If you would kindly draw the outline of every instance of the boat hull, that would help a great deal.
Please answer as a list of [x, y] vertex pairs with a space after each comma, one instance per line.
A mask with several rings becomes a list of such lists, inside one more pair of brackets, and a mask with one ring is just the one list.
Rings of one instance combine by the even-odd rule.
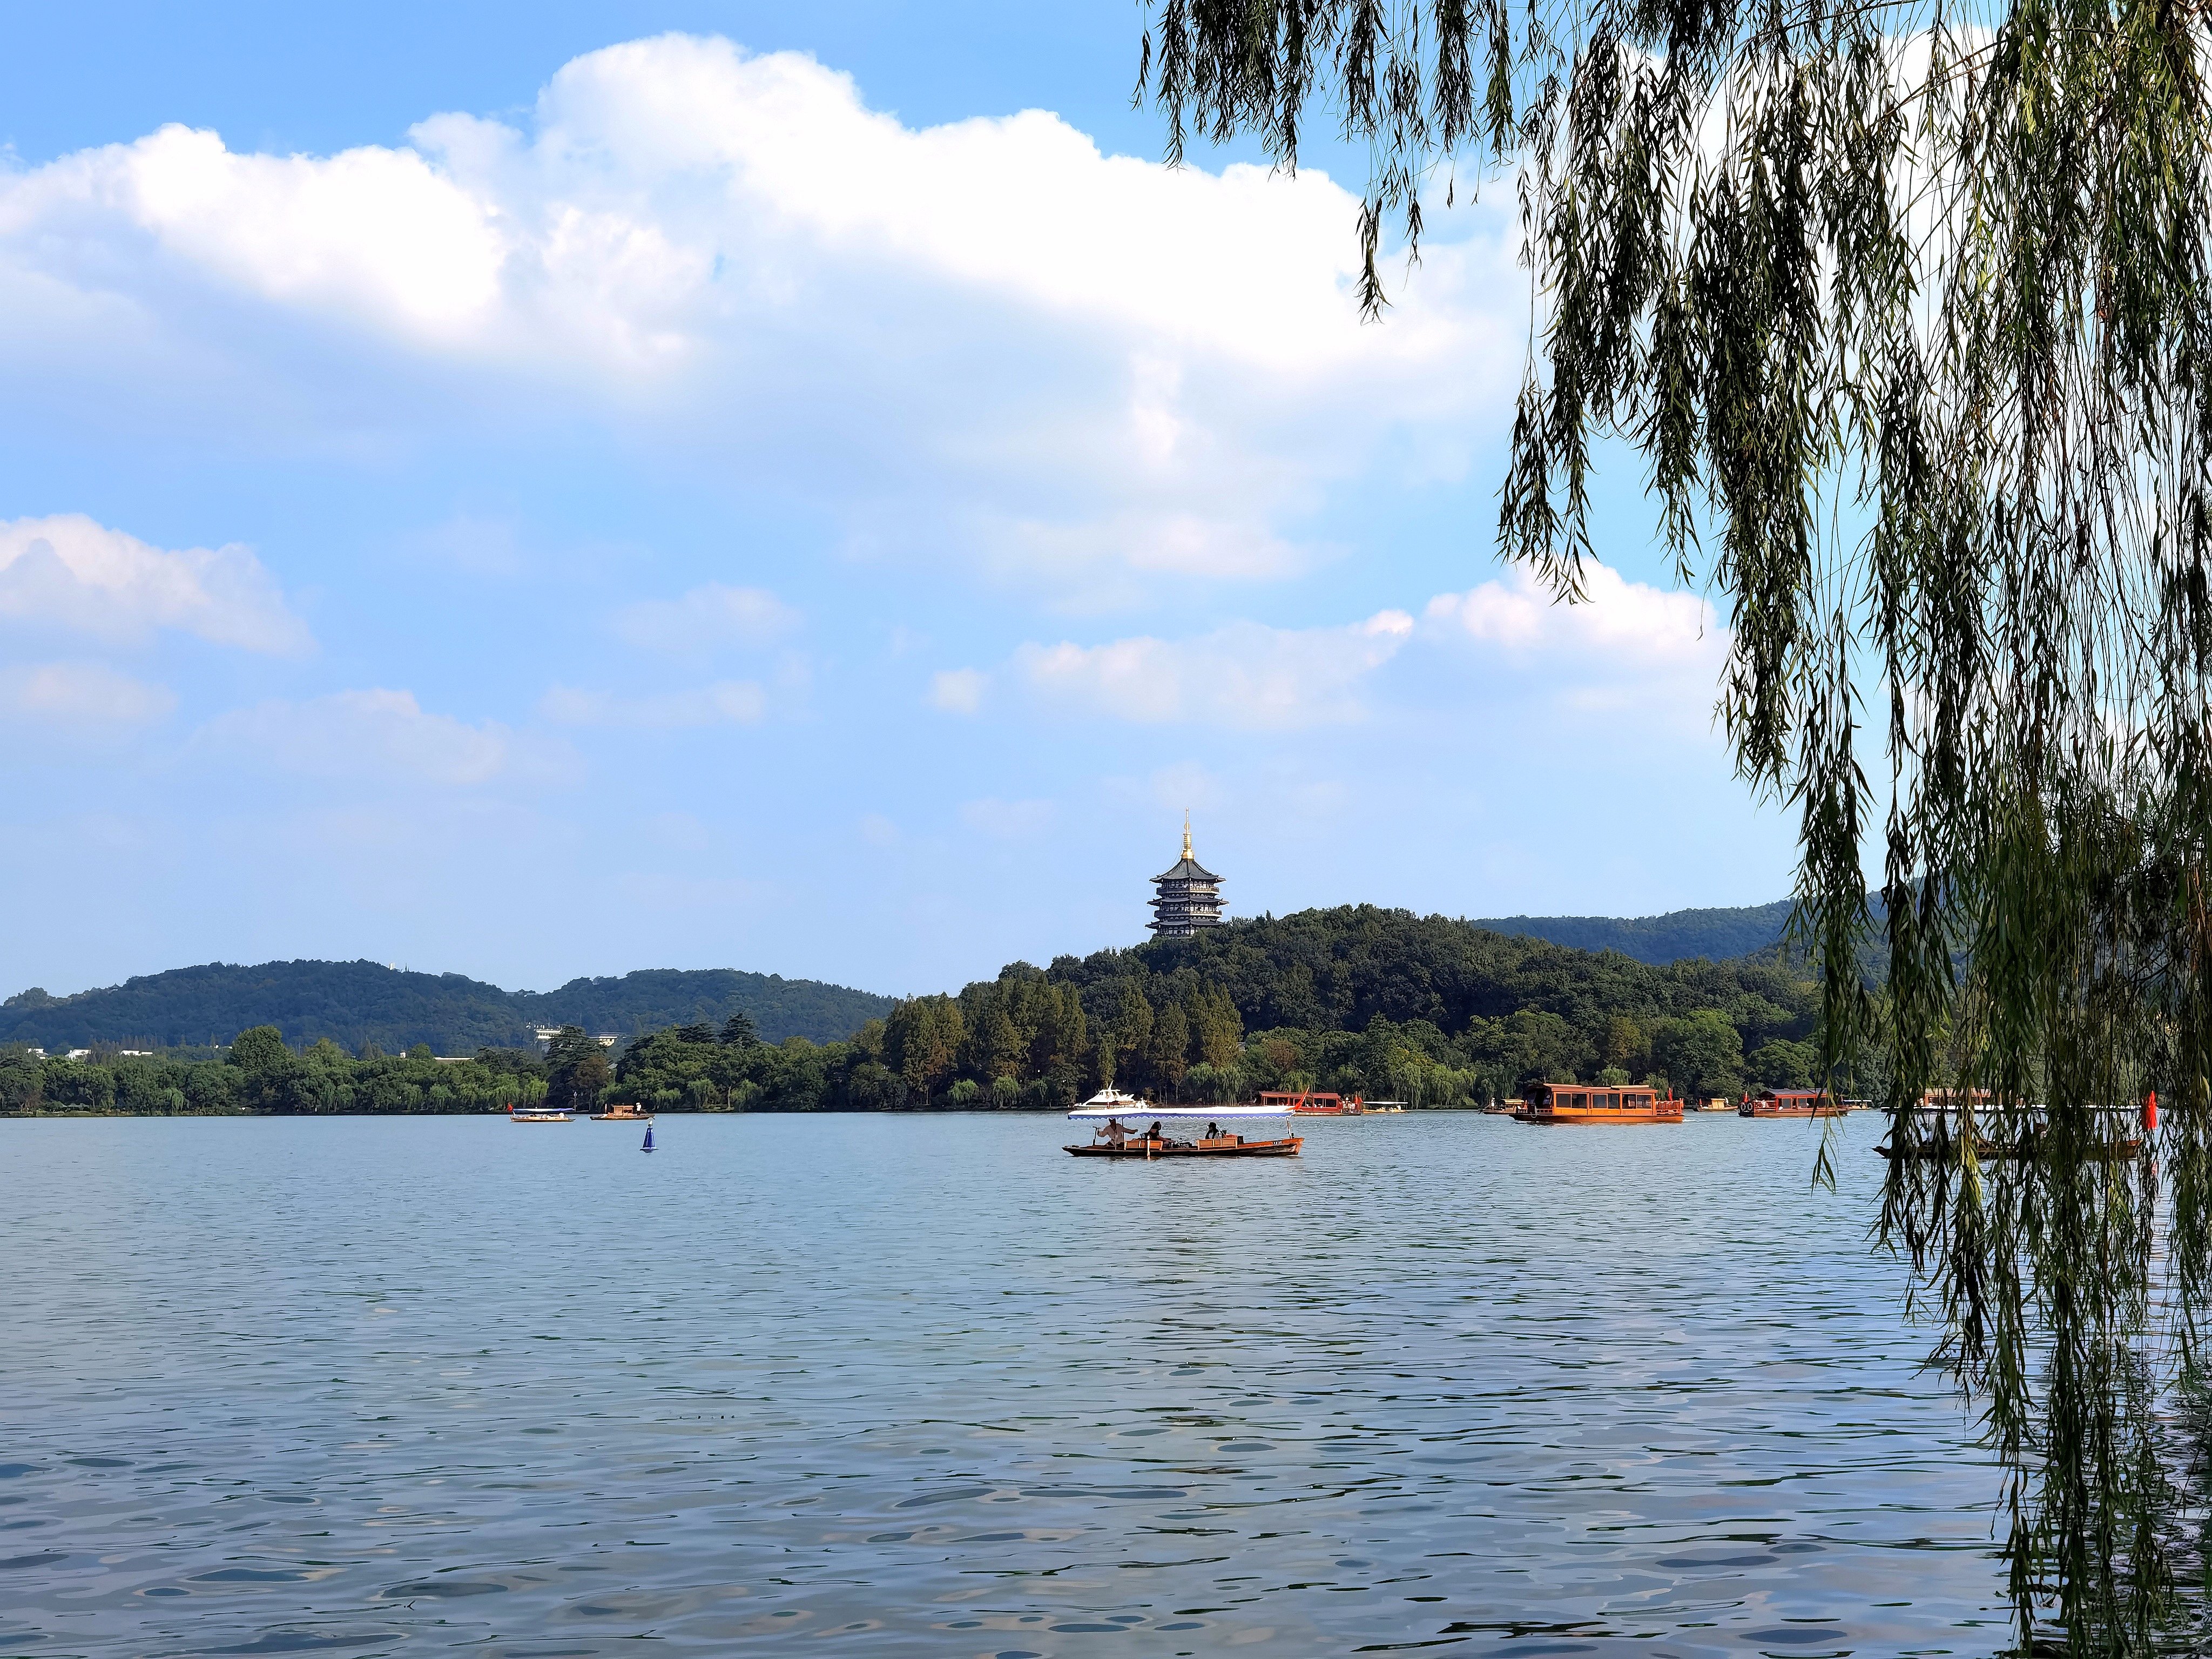
[[[1939, 1139], [1900, 1150], [1887, 1143], [1873, 1149], [1875, 1155], [1890, 1162], [1953, 1161], [1959, 1156], [1954, 1144]], [[2008, 1145], [1978, 1136], [1975, 1140], [1976, 1161], [2035, 1160], [2041, 1155], [2032, 1139], [2025, 1144]], [[2082, 1158], [2088, 1163], [2110, 1163], [2132, 1160], [2142, 1152], [2141, 1138], [2130, 1137], [2087, 1149]]]
[[1848, 1115], [1851, 1109], [1838, 1105], [1821, 1107], [1759, 1108], [1743, 1106], [1738, 1108], [1738, 1115], [1747, 1119], [1838, 1117]]
[[1295, 1136], [1270, 1141], [1246, 1141], [1227, 1146], [1131, 1140], [1118, 1146], [1104, 1143], [1068, 1146], [1064, 1148], [1072, 1156], [1148, 1160], [1172, 1158], [1247, 1158], [1296, 1156], [1304, 1139]]
[[1671, 1109], [1644, 1110], [1627, 1109], [1595, 1109], [1538, 1111], [1523, 1110], [1511, 1114], [1515, 1121], [1539, 1127], [1559, 1127], [1568, 1125], [1638, 1124], [1680, 1123], [1683, 1118], [1679, 1104]]

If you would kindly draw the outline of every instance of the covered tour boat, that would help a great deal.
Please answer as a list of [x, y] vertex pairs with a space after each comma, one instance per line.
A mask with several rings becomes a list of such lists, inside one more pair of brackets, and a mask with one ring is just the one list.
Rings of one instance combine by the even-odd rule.
[[520, 1124], [533, 1123], [568, 1123], [574, 1121], [572, 1114], [566, 1109], [538, 1108], [524, 1109], [515, 1105], [510, 1105], [507, 1115], [511, 1122]]
[[[1072, 1156], [1148, 1159], [1183, 1157], [1243, 1158], [1297, 1156], [1304, 1138], [1294, 1135], [1250, 1139], [1232, 1127], [1247, 1120], [1279, 1120], [1290, 1115], [1285, 1108], [1273, 1105], [1159, 1107], [1108, 1089], [1070, 1111], [1070, 1121], [1093, 1125], [1093, 1140], [1064, 1147]], [[1204, 1123], [1203, 1132], [1175, 1133], [1164, 1126]]]
[[1641, 1123], [1680, 1123], [1683, 1116], [1682, 1102], [1670, 1096], [1662, 1098], [1653, 1087], [1571, 1084], [1534, 1085], [1522, 1108], [1512, 1114], [1515, 1121], [1539, 1125]]
[[1368, 1109], [1361, 1097], [1356, 1095], [1348, 1101], [1338, 1094], [1308, 1091], [1261, 1091], [1257, 1097], [1260, 1108], [1295, 1115], [1361, 1115]]
[[1768, 1089], [1755, 1096], [1747, 1097], [1738, 1108], [1739, 1115], [1752, 1118], [1803, 1118], [1846, 1115], [1851, 1109], [1820, 1089]]

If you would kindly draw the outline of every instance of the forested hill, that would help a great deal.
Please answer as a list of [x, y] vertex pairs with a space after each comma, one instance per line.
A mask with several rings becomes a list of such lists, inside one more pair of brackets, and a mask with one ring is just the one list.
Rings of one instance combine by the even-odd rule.
[[[993, 1107], [1059, 1109], [1106, 1083], [1162, 1101], [1231, 1103], [1264, 1089], [1320, 1087], [1437, 1106], [1505, 1098], [1538, 1080], [1646, 1081], [1692, 1097], [1732, 1098], [1747, 1085], [1804, 1086], [1815, 1063], [1816, 987], [1778, 953], [1661, 965], [1482, 929], [1467, 921], [1360, 906], [1240, 921], [1192, 936], [1003, 969], [995, 979], [897, 1002], [834, 987], [733, 973], [641, 973], [524, 996], [459, 977], [398, 973], [366, 963], [185, 969], [63, 1000], [26, 993], [0, 1009], [0, 1110], [174, 1112], [490, 1112], [541, 1098], [578, 1108], [618, 1098], [665, 1109], [775, 1111]], [[582, 1025], [541, 1053], [526, 1037], [531, 1025]], [[173, 1051], [236, 1036], [222, 1056]], [[608, 1054], [587, 1033], [635, 1035]], [[50, 1052], [68, 1045], [95, 1048], [81, 1062]]]
[[533, 1027], [574, 1024], [593, 1032], [633, 1033], [681, 1023], [723, 1021], [742, 1011], [768, 1042], [800, 1036], [821, 1043], [840, 1040], [890, 1010], [892, 999], [828, 983], [728, 969], [637, 971], [618, 977], [577, 979], [550, 993], [511, 992], [458, 975], [400, 971], [371, 962], [293, 961], [244, 966], [214, 963], [132, 978], [122, 985], [56, 998], [34, 988], [0, 1002], [0, 1044], [18, 1042], [53, 1050], [102, 1044], [157, 1047], [227, 1044], [242, 1030], [268, 1024], [296, 1044], [327, 1037], [356, 1052], [368, 1043], [397, 1054], [421, 1042], [447, 1055], [529, 1044]]
[[1752, 1040], [1810, 1029], [1812, 988], [1786, 965], [1774, 960], [1678, 961], [1656, 967], [1619, 953], [1589, 951], [1530, 936], [1500, 933], [1481, 923], [1362, 905], [1247, 920], [1188, 937], [1153, 940], [1130, 951], [1055, 959], [1048, 975], [1084, 988], [1086, 1005], [1097, 999], [1094, 988], [1133, 978], [1145, 986], [1200, 983], [1225, 991], [1248, 1030], [1276, 1028], [1360, 1031], [1378, 1018], [1395, 1024], [1422, 1021], [1452, 1036], [1523, 1012], [1553, 1014], [1593, 1037], [1617, 1014], [1648, 1024], [1705, 1007], [1722, 1012]]
[[1751, 955], [1777, 944], [1793, 909], [1793, 901], [1782, 900], [1759, 907], [1688, 909], [1646, 917], [1626, 919], [1592, 916], [1510, 917], [1474, 921], [1471, 926], [1498, 933], [1534, 937], [1588, 951], [1613, 950], [1653, 966], [1698, 957], [1717, 961]]

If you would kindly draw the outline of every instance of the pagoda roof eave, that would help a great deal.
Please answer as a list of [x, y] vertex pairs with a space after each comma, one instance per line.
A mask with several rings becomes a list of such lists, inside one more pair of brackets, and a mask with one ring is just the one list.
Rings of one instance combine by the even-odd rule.
[[1192, 859], [1185, 858], [1166, 872], [1152, 878], [1156, 883], [1172, 881], [1197, 881], [1218, 883], [1223, 878], [1206, 871]]

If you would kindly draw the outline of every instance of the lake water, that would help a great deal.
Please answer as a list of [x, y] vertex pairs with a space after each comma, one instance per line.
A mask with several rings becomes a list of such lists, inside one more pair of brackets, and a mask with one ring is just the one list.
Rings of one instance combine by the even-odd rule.
[[666, 1652], [917, 1656], [1310, 1656], [1428, 1649], [1506, 1656], [1990, 1653], [2007, 1639], [1990, 1528], [1998, 1483], [1956, 1399], [1917, 1367], [1928, 1337], [1899, 1323], [1898, 1268], [1867, 1254], [1879, 1122], [1844, 1123], [1839, 1194], [1808, 1188], [1820, 1124], [1702, 1118], [1673, 1127], [1550, 1129], [1455, 1113], [1313, 1123], [1297, 1160], [1108, 1164], [1056, 1150], [1085, 1131], [1040, 1116], [664, 1117], [652, 1158], [634, 1127], [447, 1119], [41, 1121], [0, 1124], [0, 1656], [447, 1652], [534, 1659]]

